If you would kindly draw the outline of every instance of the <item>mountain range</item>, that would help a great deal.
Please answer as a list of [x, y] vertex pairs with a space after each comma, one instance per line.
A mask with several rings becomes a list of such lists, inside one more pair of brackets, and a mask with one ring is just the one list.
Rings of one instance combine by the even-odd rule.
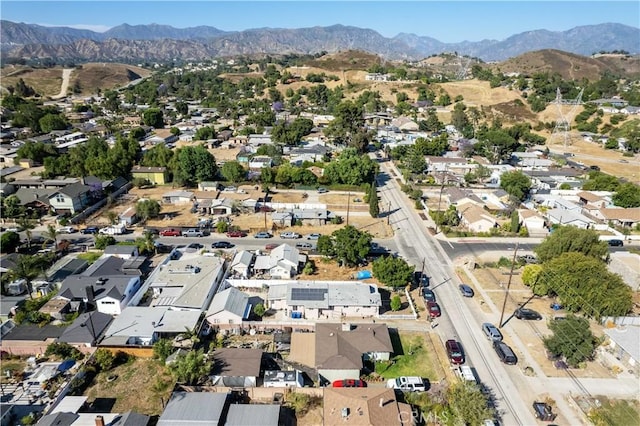
[[476, 57], [486, 61], [501, 61], [532, 50], [555, 49], [582, 55], [590, 55], [596, 52], [620, 50], [634, 54], [640, 52], [640, 29], [616, 23], [582, 26], [559, 32], [544, 30], [527, 31], [501, 40], [464, 41], [457, 43], [444, 43], [430, 37], [403, 33], [391, 38], [384, 37], [374, 30], [340, 25], [292, 29], [260, 28], [234, 32], [226, 32], [210, 26], [201, 26], [181, 29], [159, 24], [139, 25], [119, 25], [102, 33], [65, 27], [49, 27], [1, 20], [0, 25], [0, 46], [3, 58], [48, 58], [92, 61], [143, 60], [171, 60], [177, 58], [192, 60], [261, 53], [276, 54], [314, 54], [322, 51], [333, 52], [350, 49], [364, 50], [391, 59], [418, 60], [438, 53], [451, 52]]

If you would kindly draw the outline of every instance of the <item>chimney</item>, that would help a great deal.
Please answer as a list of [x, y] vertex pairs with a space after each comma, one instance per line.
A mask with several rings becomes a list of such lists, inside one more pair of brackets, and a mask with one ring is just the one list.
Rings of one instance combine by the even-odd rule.
[[85, 285], [85, 290], [87, 303], [93, 304], [94, 302], [94, 291], [92, 286], [90, 285], [86, 286]]
[[97, 415], [95, 419], [95, 426], [105, 426], [105, 424], [104, 419], [102, 415]]
[[384, 405], [384, 399], [382, 396], [379, 400], [379, 406], [381, 409]]

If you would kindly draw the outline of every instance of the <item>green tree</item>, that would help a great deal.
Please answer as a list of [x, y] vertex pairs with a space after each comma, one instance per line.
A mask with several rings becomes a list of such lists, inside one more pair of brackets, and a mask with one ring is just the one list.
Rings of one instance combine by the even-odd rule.
[[599, 259], [605, 259], [608, 254], [608, 247], [606, 242], [599, 240], [599, 235], [596, 231], [581, 229], [571, 226], [562, 226], [557, 228], [538, 245], [534, 250], [541, 262], [545, 262], [555, 258], [566, 252], [577, 252]]
[[68, 128], [69, 124], [64, 115], [58, 114], [47, 114], [39, 119], [40, 128], [43, 133], [48, 133], [54, 130], [64, 130]]
[[209, 363], [205, 359], [205, 355], [202, 349], [197, 350], [192, 350], [184, 354], [179, 355], [174, 363], [170, 367], [176, 377], [178, 382], [190, 385], [195, 385], [205, 376], [210, 372], [211, 368]]
[[401, 299], [399, 295], [395, 294], [396, 295], [393, 295], [390, 301], [390, 304], [391, 310], [395, 312], [400, 310], [402, 305]]
[[18, 217], [24, 214], [25, 208], [20, 204], [21, 200], [15, 195], [11, 195], [5, 198], [2, 198], [2, 216], [6, 218], [13, 218]]
[[582, 312], [584, 316], [599, 319], [606, 316], [624, 316], [633, 308], [632, 289], [625, 283], [619, 275], [609, 272], [605, 263], [599, 259], [576, 252], [567, 252], [544, 263], [538, 282], [542, 281], [549, 289], [549, 293], [556, 294], [568, 312]]
[[368, 198], [369, 204], [369, 212], [372, 218], [377, 218], [379, 214], [379, 201], [377, 193], [377, 188], [375, 184], [375, 178], [374, 181], [370, 187], [369, 192]]
[[95, 248], [99, 250], [104, 250], [107, 246], [116, 244], [116, 240], [113, 236], [109, 235], [97, 235], [95, 238]]
[[164, 119], [162, 110], [155, 108], [149, 108], [142, 113], [143, 124], [156, 128], [164, 128]]
[[173, 347], [171, 339], [161, 338], [154, 343], [153, 348], [154, 358], [159, 359], [163, 364], [170, 355], [173, 351]]
[[374, 177], [378, 169], [378, 165], [366, 155], [360, 155], [354, 148], [348, 148], [343, 150], [336, 160], [330, 162], [325, 169], [324, 176], [333, 183], [351, 185], [360, 185], [363, 183], [369, 183], [373, 182]]
[[568, 315], [564, 320], [560, 321], [555, 320], [550, 322], [549, 327], [553, 334], [552, 336], [543, 339], [545, 347], [553, 354], [557, 356], [563, 356], [571, 367], [576, 367], [584, 361], [593, 359], [594, 350], [597, 344], [597, 340], [590, 330], [589, 323], [586, 319], [572, 315]]
[[195, 147], [190, 146], [178, 149], [176, 155], [177, 161], [174, 179], [180, 184], [190, 186], [194, 186], [196, 183], [214, 179], [217, 174], [217, 167], [215, 158], [202, 144]]
[[43, 248], [46, 247], [46, 243], [52, 242], [54, 243], [54, 247], [57, 247], [57, 239], [58, 233], [54, 226], [50, 224], [49, 224], [46, 229], [42, 234], [43, 238], [44, 236]]
[[371, 243], [371, 235], [366, 232], [360, 231], [352, 225], [348, 225], [333, 232], [330, 239], [320, 237], [318, 241], [318, 251], [323, 255], [335, 258], [344, 265], [351, 266], [355, 264], [367, 255], [370, 249]]
[[265, 314], [266, 310], [263, 304], [261, 303], [257, 303], [259, 304], [256, 304], [253, 311], [256, 316], [261, 317]]
[[36, 225], [35, 221], [24, 217], [17, 219], [17, 224], [18, 224], [21, 231], [24, 231], [27, 238], [27, 241], [28, 247], [31, 247], [32, 231], [36, 226]]
[[15, 250], [20, 244], [20, 237], [18, 233], [14, 232], [3, 232], [0, 236], [0, 252], [5, 253], [11, 253], [15, 252]]
[[393, 287], [404, 287], [410, 281], [415, 268], [410, 265], [403, 259], [399, 257], [389, 256], [384, 256], [374, 260], [372, 268], [373, 276], [384, 284]]
[[447, 401], [452, 412], [456, 419], [455, 424], [472, 425], [479, 425], [483, 424], [484, 420], [494, 418], [495, 414], [494, 410], [490, 406], [488, 396], [477, 384], [466, 381], [459, 381], [448, 388], [446, 395]]
[[32, 281], [42, 274], [42, 264], [40, 258], [33, 256], [19, 255], [15, 263], [15, 267], [10, 272], [11, 280], [23, 280], [26, 282], [27, 290], [31, 299], [33, 298], [33, 294]]
[[529, 264], [524, 267], [522, 273], [522, 280], [524, 285], [531, 287], [534, 294], [538, 296], [542, 296], [547, 295], [549, 291], [546, 285], [545, 280], [539, 280], [540, 275], [543, 270], [543, 266], [539, 264]]
[[234, 160], [226, 162], [221, 168], [220, 172], [224, 178], [228, 181], [235, 183], [243, 181], [246, 177], [247, 171], [239, 162]]
[[98, 348], [94, 354], [94, 359], [96, 363], [99, 367], [101, 371], [106, 371], [110, 370], [113, 366], [115, 361], [115, 357], [113, 353], [109, 350], [104, 348]]
[[334, 114], [334, 118], [325, 131], [326, 135], [333, 138], [339, 143], [349, 146], [351, 146], [352, 137], [364, 126], [364, 116], [363, 107], [351, 101], [343, 101], [338, 105]]
[[47, 346], [45, 353], [46, 356], [56, 356], [61, 359], [70, 359], [81, 360], [84, 356], [79, 350], [69, 344], [65, 342], [54, 342]]
[[520, 171], [504, 172], [500, 177], [500, 187], [506, 191], [510, 195], [519, 201], [525, 200], [528, 195], [532, 185], [531, 180], [525, 174]]
[[160, 204], [156, 200], [146, 199], [137, 202], [135, 207], [136, 209], [136, 214], [140, 220], [144, 223], [149, 219], [155, 218], [159, 216], [161, 209]]
[[583, 184], [582, 189], [586, 191], [616, 191], [620, 185], [620, 181], [617, 177], [603, 173], [599, 171], [593, 171], [589, 173], [589, 177], [587, 181]]
[[625, 208], [631, 208], [640, 207], [640, 186], [630, 182], [626, 182], [619, 186], [617, 190], [613, 195], [612, 199], [614, 203], [614, 205]]
[[512, 233], [517, 233], [519, 230], [520, 226], [519, 215], [517, 210], [514, 210], [511, 215], [511, 218], [510, 229]]

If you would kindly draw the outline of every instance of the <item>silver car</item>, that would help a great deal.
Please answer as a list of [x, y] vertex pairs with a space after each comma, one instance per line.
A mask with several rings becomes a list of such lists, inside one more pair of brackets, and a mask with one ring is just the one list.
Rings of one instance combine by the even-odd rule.
[[482, 325], [482, 329], [487, 338], [492, 341], [502, 341], [503, 336], [496, 326], [490, 323], [483, 323]]

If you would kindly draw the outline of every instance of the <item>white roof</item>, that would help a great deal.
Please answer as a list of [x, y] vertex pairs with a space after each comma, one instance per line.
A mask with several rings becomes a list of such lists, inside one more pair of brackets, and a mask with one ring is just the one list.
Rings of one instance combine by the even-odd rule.
[[121, 314], [116, 317], [105, 333], [105, 337], [102, 343], [107, 343], [112, 339], [120, 342], [125, 341], [130, 337], [135, 337], [143, 339], [153, 339], [154, 335], [159, 332], [166, 333], [175, 333], [184, 332], [185, 327], [192, 328], [196, 325], [199, 318], [200, 312], [196, 311], [183, 311], [171, 310], [167, 307], [154, 307], [132, 306], [123, 310]]
[[610, 329], [605, 328], [604, 332], [610, 337], [613, 342], [614, 342], [630, 355], [631, 358], [638, 362], [640, 361], [640, 326], [629, 325]]

